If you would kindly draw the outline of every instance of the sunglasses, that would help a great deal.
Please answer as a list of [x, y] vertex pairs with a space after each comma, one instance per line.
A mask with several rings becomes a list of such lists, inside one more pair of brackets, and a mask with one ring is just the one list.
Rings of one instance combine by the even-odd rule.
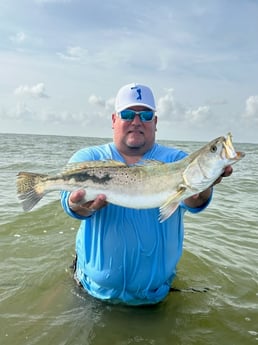
[[122, 120], [127, 121], [133, 121], [136, 115], [138, 115], [139, 116], [141, 121], [144, 122], [150, 122], [153, 120], [155, 113], [154, 111], [150, 110], [138, 111], [127, 109], [120, 112], [118, 112], [118, 115]]

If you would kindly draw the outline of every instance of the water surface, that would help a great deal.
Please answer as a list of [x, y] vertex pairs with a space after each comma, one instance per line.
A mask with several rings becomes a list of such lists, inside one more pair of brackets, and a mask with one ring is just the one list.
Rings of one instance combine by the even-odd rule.
[[[237, 345], [258, 344], [258, 220], [257, 213], [258, 185], [258, 162], [257, 145], [249, 144], [236, 144], [237, 148], [246, 152], [246, 157], [234, 167], [234, 174], [216, 187], [212, 204], [200, 215], [185, 215], [185, 250], [179, 265], [174, 287], [182, 291], [171, 293], [163, 303], [153, 307], [135, 307], [114, 306], [96, 300], [84, 293], [74, 284], [69, 267], [73, 259], [75, 238], [79, 222], [66, 216], [60, 206], [58, 193], [48, 194], [32, 212], [23, 213], [16, 198], [15, 181], [17, 172], [23, 170], [46, 173], [57, 173], [66, 163], [73, 152], [82, 147], [106, 142], [106, 139], [1, 134], [0, 139], [0, 271], [1, 275], [0, 288], [0, 334], [1, 344], [12, 345], [41, 345], [45, 344], [62, 345], [104, 345], [147, 344], [158, 345], [179, 344], [214, 345]], [[201, 147], [201, 143], [182, 142], [178, 143], [166, 142], [167, 145], [175, 145], [189, 152]]]

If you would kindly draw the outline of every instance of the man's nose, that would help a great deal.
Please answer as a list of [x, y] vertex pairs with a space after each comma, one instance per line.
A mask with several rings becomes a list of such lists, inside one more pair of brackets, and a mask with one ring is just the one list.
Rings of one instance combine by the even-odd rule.
[[142, 122], [139, 115], [137, 113], [132, 121], [132, 124], [134, 124], [138, 125], [142, 123]]

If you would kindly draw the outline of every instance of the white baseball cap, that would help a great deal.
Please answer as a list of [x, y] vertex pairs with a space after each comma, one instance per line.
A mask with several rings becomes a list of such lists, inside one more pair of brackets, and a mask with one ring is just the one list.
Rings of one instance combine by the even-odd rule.
[[115, 108], [116, 112], [119, 112], [127, 108], [134, 106], [144, 106], [153, 110], [154, 111], [156, 111], [156, 109], [154, 97], [151, 89], [148, 87], [144, 85], [136, 83], [131, 83], [124, 86], [118, 91], [115, 102]]

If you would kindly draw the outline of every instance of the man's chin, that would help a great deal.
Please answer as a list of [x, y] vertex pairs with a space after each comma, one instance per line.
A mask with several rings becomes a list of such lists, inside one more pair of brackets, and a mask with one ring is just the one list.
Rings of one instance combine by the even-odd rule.
[[140, 148], [144, 146], [145, 145], [145, 141], [144, 134], [141, 132], [129, 132], [127, 136], [127, 146], [131, 148]]
[[142, 140], [143, 141], [138, 141], [134, 140], [134, 141], [129, 140], [128, 142], [127, 140], [127, 147], [133, 149], [138, 149], [142, 148], [145, 144], [146, 143]]

